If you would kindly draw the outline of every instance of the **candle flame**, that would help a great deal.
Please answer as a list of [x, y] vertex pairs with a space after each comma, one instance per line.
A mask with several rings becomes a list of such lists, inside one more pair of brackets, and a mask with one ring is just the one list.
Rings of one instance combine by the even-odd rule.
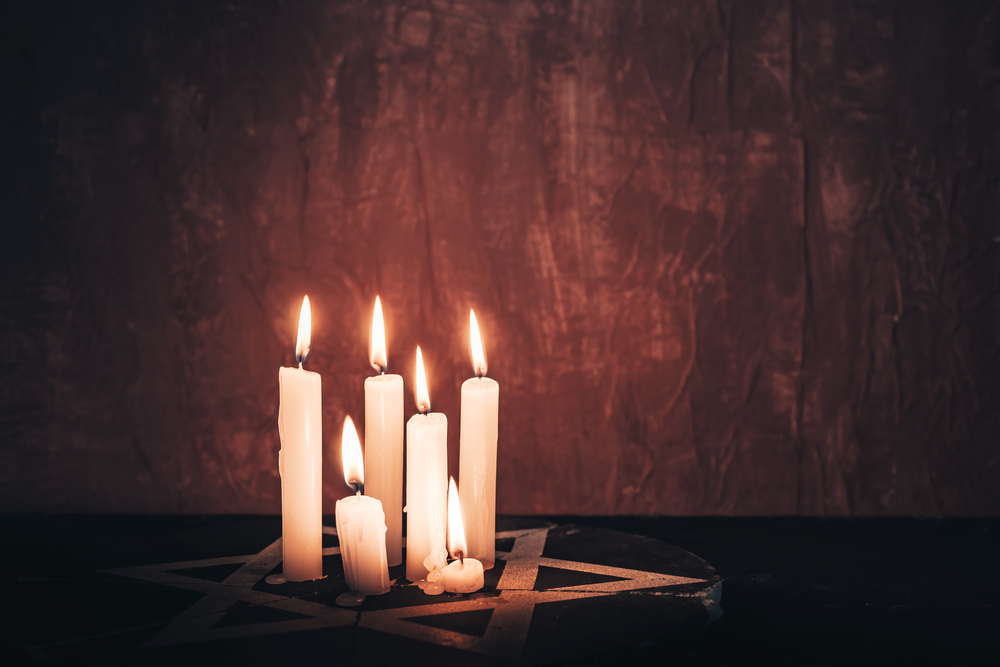
[[296, 361], [302, 364], [306, 359], [310, 350], [311, 336], [311, 311], [308, 296], [304, 296], [302, 307], [301, 306], [296, 346]]
[[360, 441], [353, 419], [348, 415], [344, 422], [342, 438], [342, 463], [345, 482], [357, 492], [363, 490], [364, 480], [364, 464]]
[[387, 354], [383, 313], [380, 298], [376, 295], [371, 332], [371, 341], [370, 362], [373, 367], [381, 373], [384, 373], [387, 366]]
[[474, 371], [478, 378], [486, 375], [487, 368], [487, 364], [478, 323], [474, 311], [470, 309], [470, 326], [471, 352]]
[[418, 412], [425, 414], [430, 411], [431, 405], [421, 349], [418, 345], [416, 352], [416, 381], [415, 398]]
[[[450, 554], [454, 558], [464, 558], [467, 554], [467, 550], [461, 508], [456, 484], [454, 478], [450, 478], [448, 497], [448, 546]], [[462, 557], [456, 554], [462, 553]]]

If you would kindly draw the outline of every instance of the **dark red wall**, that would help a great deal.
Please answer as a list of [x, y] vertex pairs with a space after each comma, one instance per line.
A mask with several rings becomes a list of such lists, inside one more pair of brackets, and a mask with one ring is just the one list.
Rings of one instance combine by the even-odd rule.
[[297, 310], [304, 292], [314, 301], [314, 343], [308, 366], [323, 374], [328, 512], [348, 490], [340, 481], [338, 432], [345, 413], [361, 419], [371, 304], [378, 293], [386, 305], [391, 369], [405, 376], [410, 415], [414, 346], [425, 349], [434, 406], [451, 418], [452, 469], [456, 472], [460, 382], [470, 376], [466, 314], [474, 306], [484, 327], [492, 376], [501, 383], [499, 510], [506, 513], [767, 514], [996, 514], [1000, 509], [1000, 219], [997, 140], [1000, 136], [1000, 17], [995, 3], [802, 1], [526, 2], [173, 2], [4, 3], [0, 15], [5, 64], [1, 105], [3, 245], [0, 509], [9, 511], [278, 512], [277, 368], [292, 363]]

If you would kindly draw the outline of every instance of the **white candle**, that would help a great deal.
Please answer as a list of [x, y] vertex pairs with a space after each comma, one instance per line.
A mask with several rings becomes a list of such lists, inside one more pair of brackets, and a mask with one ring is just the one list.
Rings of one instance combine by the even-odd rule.
[[443, 567], [446, 561], [445, 549], [447, 473], [447, 417], [440, 413], [430, 413], [430, 401], [420, 348], [417, 347], [416, 396], [418, 413], [407, 422], [406, 481], [407, 542], [406, 579], [418, 583], [426, 580], [428, 574]]
[[485, 569], [492, 569], [495, 559], [495, 519], [499, 384], [486, 376], [487, 365], [480, 333], [474, 311], [470, 311], [470, 337], [474, 370], [477, 376], [463, 383], [461, 395], [460, 448], [461, 505], [468, 547], [468, 555], [483, 562]]
[[293, 581], [304, 581], [322, 578], [322, 443], [321, 376], [317, 373], [306, 371], [301, 367], [309, 352], [311, 320], [309, 301], [306, 296], [301, 309], [296, 349], [297, 368], [283, 367], [279, 369], [279, 383], [280, 397], [278, 424], [281, 447], [279, 453], [278, 464], [282, 487], [282, 541], [284, 578]]
[[348, 416], [345, 420], [342, 438], [342, 460], [345, 480], [356, 492], [355, 496], [338, 500], [336, 506], [336, 523], [341, 555], [349, 591], [357, 591], [365, 595], [378, 595], [388, 592], [390, 586], [386, 550], [386, 527], [382, 504], [378, 499], [361, 495], [364, 484], [364, 468], [360, 442], [353, 420]]
[[365, 379], [365, 468], [367, 475], [366, 496], [380, 500], [386, 516], [386, 547], [389, 566], [394, 566], [402, 563], [402, 500], [403, 466], [403, 382], [400, 375], [386, 375], [387, 359], [383, 314], [380, 299], [376, 296], [371, 336], [371, 364], [381, 375]]
[[484, 566], [478, 559], [465, 558], [461, 560], [456, 559], [440, 570], [436, 574], [437, 579], [442, 585], [445, 591], [455, 593], [470, 593], [480, 590], [484, 584]]
[[481, 589], [484, 584], [484, 566], [479, 560], [465, 557], [466, 545], [463, 527], [463, 516], [454, 479], [450, 480], [448, 503], [449, 507], [448, 523], [449, 527], [448, 542], [449, 551], [455, 560], [439, 571], [429, 575], [427, 579], [441, 583], [444, 590], [453, 593], [470, 593]]

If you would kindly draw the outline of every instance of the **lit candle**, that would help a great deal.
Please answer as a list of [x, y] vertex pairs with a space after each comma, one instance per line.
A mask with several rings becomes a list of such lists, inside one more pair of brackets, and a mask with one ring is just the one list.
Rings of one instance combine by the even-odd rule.
[[311, 315], [308, 297], [304, 297], [300, 315], [296, 351], [297, 368], [283, 367], [279, 369], [280, 398], [278, 424], [281, 447], [279, 453], [278, 464], [282, 487], [282, 528], [283, 572], [284, 578], [291, 581], [304, 581], [322, 578], [322, 445], [321, 376], [317, 373], [305, 371], [302, 366], [309, 352], [311, 332]]
[[472, 593], [482, 588], [484, 584], [484, 566], [479, 560], [466, 557], [466, 544], [463, 526], [463, 516], [454, 479], [450, 478], [448, 505], [448, 549], [455, 560], [439, 571], [428, 575], [429, 580], [441, 582], [445, 591], [456, 593]]
[[337, 598], [337, 603], [343, 606], [354, 606], [363, 602], [363, 596], [385, 594], [390, 588], [386, 550], [386, 527], [382, 504], [378, 499], [361, 494], [364, 488], [364, 467], [360, 441], [353, 420], [347, 415], [344, 424], [342, 438], [342, 461], [345, 481], [356, 492], [355, 496], [339, 500], [336, 504], [336, 522], [339, 544], [349, 593]]
[[394, 566], [402, 563], [402, 495], [403, 473], [403, 382], [401, 376], [384, 374], [387, 367], [387, 355], [383, 315], [380, 299], [376, 296], [371, 334], [371, 363], [380, 375], [365, 379], [365, 467], [367, 474], [366, 495], [381, 501], [386, 517], [386, 547], [389, 565]]
[[430, 413], [430, 401], [421, 351], [418, 346], [416, 356], [416, 384], [415, 393], [418, 413], [407, 422], [406, 481], [407, 543], [406, 578], [424, 588], [428, 574], [443, 567], [447, 561], [445, 548], [447, 475], [447, 418], [443, 413]]
[[459, 471], [462, 484], [460, 496], [468, 543], [468, 556], [480, 560], [486, 569], [492, 568], [495, 560], [495, 517], [499, 384], [486, 376], [487, 364], [475, 313], [470, 310], [470, 328], [471, 350], [475, 377], [463, 383], [461, 392], [460, 459]]

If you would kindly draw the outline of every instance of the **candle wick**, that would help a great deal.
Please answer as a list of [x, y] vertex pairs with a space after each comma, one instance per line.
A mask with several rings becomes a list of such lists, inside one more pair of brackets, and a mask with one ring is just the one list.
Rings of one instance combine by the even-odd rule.
[[464, 553], [461, 551], [456, 551], [456, 556], [460, 563], [460, 565], [464, 566]]
[[359, 488], [356, 492], [356, 496], [361, 496], [361, 492]]
[[304, 361], [300, 360], [298, 366], [299, 370], [303, 370], [303, 362]]

